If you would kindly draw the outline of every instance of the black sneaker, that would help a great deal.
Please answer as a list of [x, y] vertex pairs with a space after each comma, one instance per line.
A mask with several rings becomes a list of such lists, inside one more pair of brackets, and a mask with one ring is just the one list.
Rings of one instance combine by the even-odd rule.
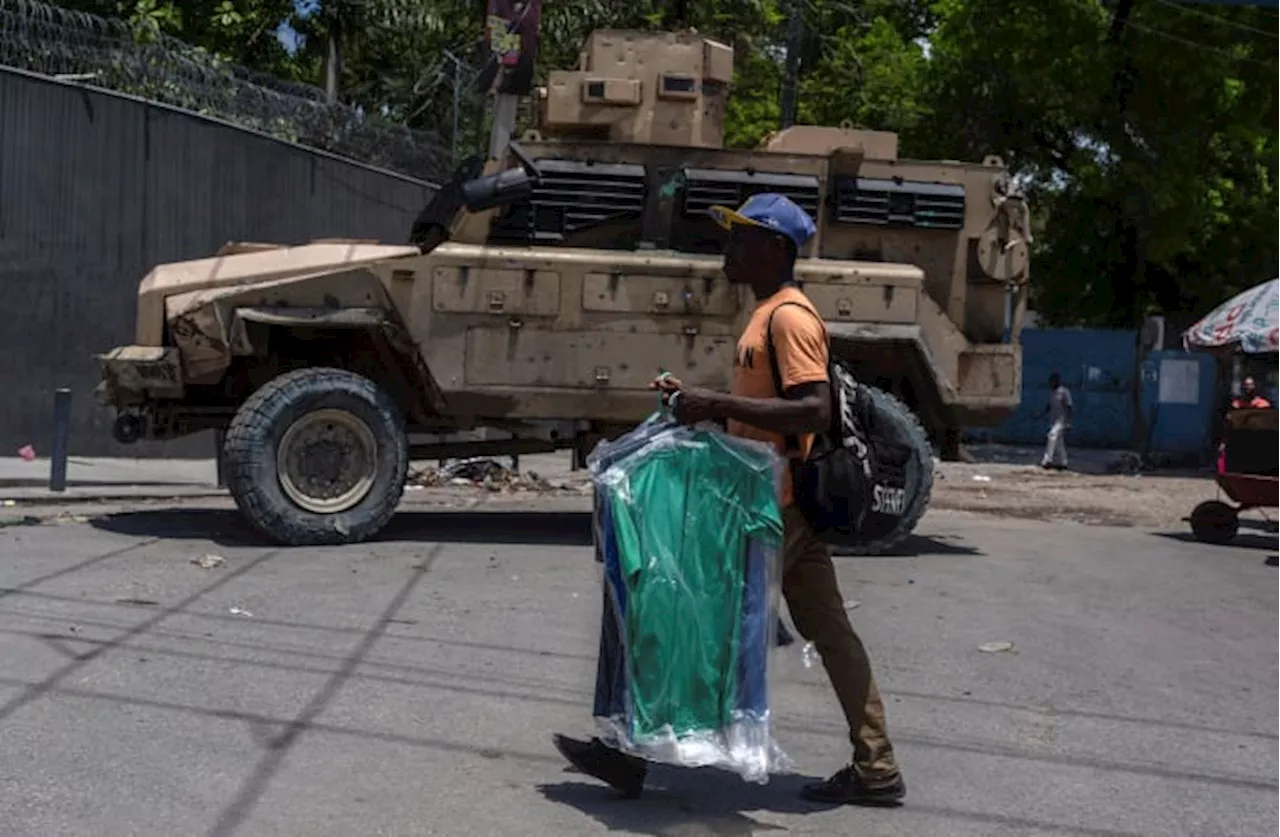
[[825, 781], [806, 785], [801, 792], [801, 796], [807, 800], [827, 804], [847, 804], [871, 806], [901, 806], [906, 790], [905, 783], [900, 774], [882, 783], [878, 782], [873, 785], [869, 785], [859, 778], [852, 766], [847, 766]]
[[606, 783], [622, 793], [625, 798], [634, 799], [640, 796], [647, 771], [645, 761], [608, 746], [598, 738], [583, 741], [556, 734], [553, 738], [553, 742], [562, 755], [577, 769]]

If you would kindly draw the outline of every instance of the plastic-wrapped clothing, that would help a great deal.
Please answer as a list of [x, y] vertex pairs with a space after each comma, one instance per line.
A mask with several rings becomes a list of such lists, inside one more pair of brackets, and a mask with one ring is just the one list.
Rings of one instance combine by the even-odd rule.
[[768, 548], [753, 538], [747, 546], [741, 638], [742, 647], [738, 657], [738, 674], [741, 691], [737, 705], [740, 710], [758, 714], [767, 713], [767, 675], [766, 666], [770, 647], [771, 627], [777, 619], [770, 620], [771, 615], [776, 614], [776, 606], [771, 608], [768, 600], [769, 590], [769, 562], [774, 560], [778, 550]]
[[598, 560], [603, 564], [606, 591], [594, 713], [607, 737], [625, 750], [659, 761], [692, 766], [715, 764], [733, 769], [752, 781], [766, 781], [769, 771], [783, 768], [786, 758], [773, 741], [769, 729], [767, 662], [777, 618], [779, 550], [783, 531], [777, 493], [781, 462], [769, 446], [732, 437], [714, 429], [680, 427], [649, 422], [617, 441], [599, 446], [589, 462], [596, 481], [595, 529]]

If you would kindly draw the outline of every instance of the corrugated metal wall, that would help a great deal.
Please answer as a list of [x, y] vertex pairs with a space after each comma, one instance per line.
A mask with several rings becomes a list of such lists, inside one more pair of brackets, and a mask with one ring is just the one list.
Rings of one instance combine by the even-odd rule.
[[211, 455], [208, 439], [190, 439], [164, 445], [119, 447], [110, 437], [109, 416], [93, 404], [92, 391], [98, 380], [97, 353], [132, 340], [137, 283], [157, 263], [209, 256], [230, 239], [298, 243], [319, 237], [357, 237], [404, 243], [413, 220], [433, 192], [431, 185], [281, 142], [182, 111], [0, 67], [0, 354], [5, 394], [0, 400], [0, 457], [31, 441], [41, 454], [49, 451], [49, 416], [54, 388], [73, 388], [72, 454], [81, 455]]

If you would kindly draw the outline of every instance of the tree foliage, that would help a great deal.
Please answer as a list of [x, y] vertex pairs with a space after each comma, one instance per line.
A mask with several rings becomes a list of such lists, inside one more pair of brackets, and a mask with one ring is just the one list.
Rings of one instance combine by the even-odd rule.
[[[1235, 291], [1277, 275], [1277, 13], [1265, 7], [1181, 3], [1174, 0], [822, 0], [632, 0], [544, 0], [538, 72], [574, 65], [583, 40], [593, 28], [695, 28], [734, 45], [736, 74], [725, 142], [747, 148], [778, 125], [789, 12], [803, 17], [798, 114], [801, 122], [855, 125], [899, 132], [904, 156], [976, 160], [999, 153], [1029, 190], [1035, 212], [1034, 305], [1050, 322], [1132, 326], [1148, 313], [1202, 313]], [[65, 4], [173, 34], [258, 70], [322, 85], [330, 40], [342, 47], [341, 98], [414, 127], [449, 127], [458, 101], [465, 147], [483, 142], [480, 101], [473, 91], [485, 10], [483, 0], [237, 0], [70, 0]], [[276, 31], [294, 32], [297, 48], [286, 48]]]

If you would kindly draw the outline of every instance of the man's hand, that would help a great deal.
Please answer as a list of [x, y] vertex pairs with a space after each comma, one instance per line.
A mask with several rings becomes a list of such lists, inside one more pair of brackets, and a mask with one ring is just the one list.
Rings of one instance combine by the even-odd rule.
[[704, 421], [711, 421], [724, 418], [723, 411], [724, 396], [720, 393], [704, 389], [693, 388], [680, 390], [674, 398], [673, 415], [680, 424], [689, 425]]
[[683, 387], [682, 382], [670, 374], [664, 372], [653, 379], [649, 385], [649, 389], [658, 390], [662, 392], [664, 400], [672, 394], [681, 391]]
[[671, 398], [684, 389], [681, 381], [673, 376], [668, 372], [664, 372], [650, 380], [649, 389], [659, 391], [661, 402], [664, 408], [670, 408]]
[[650, 389], [658, 390], [662, 395], [663, 404], [672, 409], [673, 416], [681, 424], [689, 425], [704, 421], [720, 419], [724, 398], [723, 394], [700, 388], [685, 388], [681, 381], [667, 372], [654, 378], [649, 385]]

